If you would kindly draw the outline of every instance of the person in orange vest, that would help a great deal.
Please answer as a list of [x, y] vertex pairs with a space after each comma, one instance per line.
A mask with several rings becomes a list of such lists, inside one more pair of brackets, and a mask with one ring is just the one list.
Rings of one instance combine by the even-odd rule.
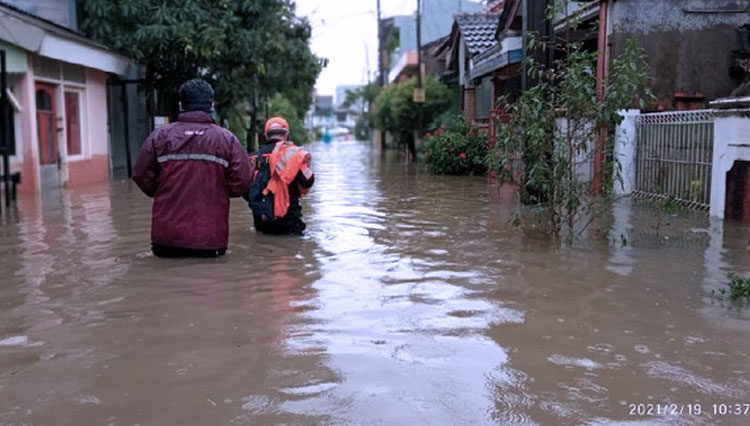
[[251, 158], [256, 167], [254, 178], [247, 197], [253, 216], [256, 230], [262, 233], [278, 235], [289, 234], [301, 235], [307, 226], [302, 220], [302, 209], [299, 198], [309, 192], [314, 183], [314, 173], [310, 167], [312, 155], [289, 140], [289, 125], [282, 117], [274, 117], [267, 121], [264, 128], [266, 140]]

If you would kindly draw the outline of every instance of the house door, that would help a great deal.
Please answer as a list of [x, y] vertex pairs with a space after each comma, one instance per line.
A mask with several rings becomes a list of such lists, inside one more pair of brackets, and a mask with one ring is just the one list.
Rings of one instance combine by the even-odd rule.
[[56, 100], [56, 89], [54, 85], [40, 83], [36, 83], [36, 97], [39, 155], [41, 182], [43, 188], [60, 187], [60, 171], [61, 161], [59, 149], [57, 125]]

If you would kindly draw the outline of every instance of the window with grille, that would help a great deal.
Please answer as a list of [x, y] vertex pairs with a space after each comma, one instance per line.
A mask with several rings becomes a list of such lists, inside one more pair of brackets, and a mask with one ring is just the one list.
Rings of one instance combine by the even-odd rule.
[[37, 77], [45, 78], [55, 80], [63, 80], [71, 83], [86, 84], [86, 68], [82, 66], [59, 61], [44, 57], [38, 56], [34, 58], [34, 72]]
[[86, 71], [85, 67], [73, 64], [63, 63], [63, 79], [66, 81], [84, 84], [86, 83]]
[[34, 58], [34, 72], [37, 77], [42, 77], [57, 80], [61, 80], [61, 71], [60, 62], [55, 60], [43, 57], [38, 56]]

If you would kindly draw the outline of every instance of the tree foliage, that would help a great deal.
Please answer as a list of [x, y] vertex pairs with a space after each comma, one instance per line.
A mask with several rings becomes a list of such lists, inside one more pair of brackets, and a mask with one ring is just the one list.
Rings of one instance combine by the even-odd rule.
[[297, 115], [297, 111], [293, 104], [281, 94], [277, 94], [270, 102], [269, 110], [269, 114], [271, 117], [278, 116], [283, 117], [288, 123], [290, 127], [290, 140], [294, 141], [295, 143], [300, 144], [307, 142], [309, 139], [305, 130], [302, 119]]
[[374, 122], [373, 113], [375, 111], [374, 104], [381, 90], [380, 86], [376, 83], [370, 83], [353, 90], [347, 90], [345, 99], [342, 105], [345, 108], [349, 108], [355, 105], [367, 106], [367, 112], [361, 110], [362, 114], [357, 119], [355, 127], [355, 138], [362, 140], [369, 139], [371, 130]]
[[416, 78], [412, 78], [387, 87], [381, 91], [376, 100], [374, 112], [375, 116], [375, 125], [380, 129], [391, 133], [402, 143], [406, 143], [413, 135], [414, 130], [418, 130], [421, 134], [426, 128], [430, 128], [433, 122], [445, 111], [451, 106], [451, 92], [449, 88], [432, 76], [426, 76], [424, 83], [426, 101], [423, 105], [423, 129], [416, 129], [417, 117], [417, 106], [413, 99], [413, 93], [417, 83]]
[[[539, 69], [532, 59], [527, 59], [527, 66], [538, 82], [536, 86], [523, 92], [517, 101], [501, 100], [501, 106], [510, 118], [508, 123], [499, 125], [497, 147], [490, 154], [490, 163], [502, 180], [512, 180], [521, 166], [523, 173], [519, 187], [520, 197], [529, 207], [525, 214], [516, 214], [516, 224], [528, 226], [570, 242], [597, 217], [610, 206], [612, 201], [612, 185], [619, 180], [619, 166], [612, 155], [613, 141], [608, 139], [606, 150], [607, 163], [603, 195], [595, 197], [589, 175], [594, 154], [594, 142], [602, 128], [611, 130], [622, 121], [620, 110], [638, 105], [651, 94], [646, 88], [648, 67], [645, 54], [632, 39], [621, 55], [613, 60], [610, 66], [610, 78], [605, 82], [606, 94], [602, 100], [597, 97], [596, 52], [585, 51], [579, 44], [569, 44], [564, 58], [560, 59], [548, 70]], [[535, 40], [530, 40], [529, 49], [536, 49]]]
[[365, 104], [370, 105], [374, 103], [380, 91], [380, 87], [375, 83], [370, 83], [353, 90], [347, 90], [346, 93], [345, 99], [342, 105], [344, 108], [348, 108], [362, 101]]
[[295, 4], [290, 0], [120, 0], [115, 2], [108, 0], [88, 0], [81, 3], [83, 15], [82, 27], [91, 37], [120, 51], [136, 62], [145, 66], [147, 86], [167, 95], [174, 94], [181, 83], [190, 78], [201, 77], [211, 82], [216, 92], [216, 109], [221, 118], [236, 122], [234, 115], [241, 115], [249, 109], [255, 114], [255, 107], [261, 106], [279, 92], [289, 99], [301, 116], [310, 107], [315, 81], [321, 69], [321, 62], [310, 50], [311, 27], [307, 19], [295, 17]]

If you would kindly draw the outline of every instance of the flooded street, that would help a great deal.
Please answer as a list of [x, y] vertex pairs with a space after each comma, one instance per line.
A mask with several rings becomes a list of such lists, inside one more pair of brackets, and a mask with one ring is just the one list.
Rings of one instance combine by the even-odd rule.
[[264, 236], [253, 232], [248, 207], [240, 200], [233, 200], [229, 254], [219, 260], [157, 259], [149, 251], [150, 201], [128, 182], [59, 193], [40, 201], [25, 198], [0, 229], [0, 425], [470, 425], [509, 424], [574, 425], [585, 424], [750, 425], [750, 311], [712, 296], [711, 291], [725, 285], [727, 271], [745, 272], [750, 260], [750, 230], [697, 215], [669, 216], [624, 202], [611, 214], [611, 240], [591, 238], [570, 249], [555, 249], [507, 224], [515, 201], [482, 178], [436, 177], [402, 163], [395, 152], [384, 158], [363, 143], [311, 144], [318, 182], [304, 204], [308, 232], [304, 238]]

